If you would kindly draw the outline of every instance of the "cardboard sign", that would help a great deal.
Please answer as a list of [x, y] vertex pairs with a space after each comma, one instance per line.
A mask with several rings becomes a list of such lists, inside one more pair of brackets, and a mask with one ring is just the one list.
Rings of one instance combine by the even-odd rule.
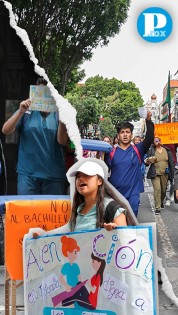
[[159, 137], [161, 140], [162, 144], [173, 144], [178, 143], [178, 122], [175, 122], [173, 123], [155, 124], [155, 136]]
[[51, 93], [48, 87], [47, 86], [39, 85], [31, 85], [30, 88], [30, 94], [31, 104], [30, 109], [33, 110], [42, 111], [46, 112], [57, 111], [56, 103], [54, 99], [51, 95]]
[[156, 298], [157, 294], [155, 287], [158, 283], [155, 280], [155, 255], [153, 241], [153, 230], [151, 226], [139, 226], [135, 227], [120, 227], [109, 232], [104, 229], [74, 233], [43, 236], [36, 239], [29, 238], [27, 234], [23, 242], [25, 309], [25, 315], [43, 314], [46, 315], [92, 315], [96, 314], [115, 315], [124, 315], [129, 314], [136, 315], [140, 314], [153, 315], [157, 314]]
[[66, 200], [47, 200], [15, 201], [7, 202], [6, 205], [5, 228], [5, 258], [7, 271], [8, 271], [12, 280], [23, 280], [22, 251], [22, 245], [24, 234], [28, 233], [29, 228], [35, 227], [39, 227], [45, 230], [51, 230], [56, 228], [62, 226], [67, 223], [70, 217], [71, 210], [69, 196], [66, 196]]

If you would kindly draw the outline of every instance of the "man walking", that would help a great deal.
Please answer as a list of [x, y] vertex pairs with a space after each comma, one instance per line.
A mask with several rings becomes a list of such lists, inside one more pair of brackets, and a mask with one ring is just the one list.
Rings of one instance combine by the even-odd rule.
[[138, 209], [140, 201], [140, 193], [144, 191], [143, 179], [141, 171], [141, 165], [144, 159], [144, 156], [147, 152], [154, 139], [154, 125], [151, 119], [151, 112], [147, 112], [146, 125], [147, 129], [145, 139], [141, 142], [135, 145], [131, 144], [133, 130], [134, 126], [129, 122], [122, 122], [118, 124], [117, 130], [119, 143], [117, 148], [114, 148], [110, 155], [109, 154], [107, 163], [111, 173], [109, 180], [112, 185], [122, 194], [123, 194], [130, 204], [136, 217], [138, 214]]

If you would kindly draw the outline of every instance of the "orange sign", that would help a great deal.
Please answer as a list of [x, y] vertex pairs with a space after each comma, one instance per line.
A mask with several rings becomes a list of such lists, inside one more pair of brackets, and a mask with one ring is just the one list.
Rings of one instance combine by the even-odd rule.
[[174, 122], [176, 123], [169, 123], [159, 124], [155, 124], [155, 136], [156, 136], [160, 137], [162, 144], [169, 144], [178, 143], [178, 122]]
[[27, 234], [30, 228], [39, 227], [45, 230], [50, 230], [62, 226], [68, 222], [70, 217], [71, 209], [70, 203], [70, 199], [63, 200], [45, 200], [11, 201], [6, 203], [5, 230], [5, 259], [7, 271], [8, 271], [12, 280], [23, 280], [23, 270], [22, 247], [22, 243], [24, 234]]

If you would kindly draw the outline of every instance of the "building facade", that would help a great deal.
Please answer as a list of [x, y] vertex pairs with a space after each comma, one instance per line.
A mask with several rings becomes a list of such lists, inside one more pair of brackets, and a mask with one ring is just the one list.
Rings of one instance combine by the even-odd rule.
[[[4, 6], [3, 2], [0, 2], [0, 30], [1, 28], [0, 37], [0, 109], [1, 113], [0, 118], [0, 126], [1, 130], [4, 123], [17, 109], [19, 106], [19, 102], [29, 97], [29, 86], [36, 83], [37, 75], [34, 70], [34, 65], [31, 60], [30, 62], [29, 53], [21, 40], [17, 35], [14, 29], [10, 27], [9, 18], [9, 12]], [[12, 195], [16, 194], [16, 168], [18, 145], [18, 137], [16, 133], [11, 136], [4, 136], [1, 131], [1, 141], [5, 159], [7, 188], [2, 194], [7, 194]]]

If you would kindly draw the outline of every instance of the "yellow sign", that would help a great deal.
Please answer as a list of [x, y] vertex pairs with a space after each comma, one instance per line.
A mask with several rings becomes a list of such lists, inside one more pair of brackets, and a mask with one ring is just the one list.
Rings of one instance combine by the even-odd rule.
[[155, 124], [155, 136], [159, 137], [161, 140], [162, 144], [171, 144], [178, 143], [178, 122], [175, 122], [173, 123]]
[[8, 271], [12, 280], [23, 280], [22, 251], [22, 245], [24, 234], [27, 234], [30, 228], [39, 227], [45, 230], [50, 230], [62, 226], [68, 222], [70, 217], [71, 212], [70, 199], [64, 200], [45, 200], [11, 201], [6, 203], [5, 230], [5, 259], [7, 271]]

